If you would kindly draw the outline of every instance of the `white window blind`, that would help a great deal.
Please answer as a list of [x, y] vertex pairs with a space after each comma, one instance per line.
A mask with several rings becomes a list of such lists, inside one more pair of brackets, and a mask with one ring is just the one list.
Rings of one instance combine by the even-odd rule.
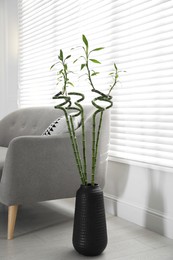
[[114, 93], [114, 97], [115, 105], [112, 111], [111, 126], [111, 135], [110, 156], [116, 158], [148, 163], [168, 167], [173, 167], [173, 46], [173, 1], [157, 0], [148, 1], [146, 0], [136, 1], [114, 1], [112, 10], [113, 22], [112, 34], [113, 56], [115, 58], [119, 68], [127, 71], [121, 74], [121, 82]]
[[[52, 96], [57, 92], [56, 81], [56, 70], [50, 71], [50, 66], [55, 63], [60, 49], [64, 50], [67, 55], [71, 48], [82, 44], [81, 35], [85, 34], [92, 45], [91, 48], [100, 47], [105, 47], [104, 51], [97, 53], [96, 57], [103, 63], [96, 68], [102, 73], [94, 81], [99, 89], [105, 90], [109, 84], [107, 75], [111, 69], [111, 64], [116, 63], [119, 69], [126, 72], [120, 73], [120, 81], [113, 93], [114, 99], [114, 107], [111, 114], [111, 136], [109, 157], [118, 160], [128, 160], [169, 167], [173, 167], [173, 51], [172, 47], [173, 39], [173, 0], [123, 0], [119, 1], [111, 0], [66, 0], [34, 0], [19, 0], [19, 41], [20, 45], [19, 52], [19, 107], [47, 105], [53, 105]], [[80, 91], [84, 90], [85, 94], [89, 93], [89, 89], [82, 77], [78, 80], [75, 75], [72, 80]], [[77, 57], [80, 49], [76, 49], [73, 54]]]
[[56, 81], [54, 77], [52, 77], [52, 72], [49, 71], [50, 65], [53, 61], [54, 57], [54, 53], [56, 48], [56, 44], [52, 36], [55, 35], [55, 30], [54, 26], [56, 19], [55, 12], [54, 14], [55, 1], [50, 1], [40, 0], [34, 1], [29, 0], [25, 1], [19, 1], [18, 7], [19, 9], [19, 107], [32, 106], [36, 106], [49, 104], [53, 101], [51, 98], [55, 90]]
[[[85, 34], [91, 44], [90, 49], [103, 46], [105, 49], [95, 54], [94, 59], [98, 55], [102, 65], [93, 64], [92, 68], [100, 71], [100, 75], [93, 80], [99, 89], [105, 89], [108, 71], [110, 71], [110, 47], [110, 33], [111, 21], [110, 16], [111, 4], [111, 0], [106, 1], [92, 0], [88, 1], [80, 0], [70, 0], [66, 1], [62, 0], [18, 0], [19, 14], [19, 51], [20, 55], [19, 60], [19, 106], [22, 107], [30, 106], [53, 105], [55, 101], [51, 97], [61, 90], [56, 87], [56, 68], [50, 71], [50, 66], [56, 62], [60, 49], [63, 49], [65, 55], [69, 55], [70, 50], [74, 60], [82, 54], [82, 49], [78, 48], [71, 51], [72, 47], [82, 46], [82, 34]], [[78, 78], [75, 73], [71, 80], [80, 92], [84, 91], [86, 96], [90, 93], [90, 88], [83, 77]], [[72, 60], [70, 64], [75, 72], [81, 68], [79, 64], [73, 65]], [[71, 91], [76, 90], [71, 88]]]

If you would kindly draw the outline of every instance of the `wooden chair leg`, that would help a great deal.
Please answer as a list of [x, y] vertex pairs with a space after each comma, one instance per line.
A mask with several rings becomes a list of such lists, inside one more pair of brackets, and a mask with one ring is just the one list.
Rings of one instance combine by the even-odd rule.
[[14, 230], [15, 226], [17, 213], [18, 207], [18, 205], [11, 205], [13, 206], [9, 206], [8, 209], [8, 234], [7, 236], [9, 240], [13, 239], [14, 234]]

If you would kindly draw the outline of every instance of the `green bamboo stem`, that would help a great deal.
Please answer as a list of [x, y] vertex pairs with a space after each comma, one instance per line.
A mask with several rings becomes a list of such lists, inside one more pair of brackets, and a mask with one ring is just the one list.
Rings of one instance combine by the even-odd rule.
[[64, 99], [65, 101], [54, 107], [57, 108], [57, 106], [59, 106], [63, 107], [63, 106], [68, 104], [67, 108], [68, 107], [72, 106], [71, 105], [70, 97], [64, 96], [59, 96], [63, 93], [61, 92], [60, 92], [54, 96], [53, 99]]
[[67, 81], [67, 73], [65, 68], [65, 64], [63, 60], [62, 62], [64, 70], [63, 76], [64, 78], [64, 84], [63, 89], [63, 93], [66, 93]]
[[85, 179], [85, 175], [84, 173], [82, 164], [79, 150], [78, 145], [78, 143], [75, 130], [74, 127], [73, 119], [72, 118], [77, 116], [81, 114], [81, 113], [80, 109], [79, 109], [75, 107], [71, 107], [67, 109], [70, 110], [76, 110], [79, 112], [77, 113], [76, 114], [72, 116], [70, 114], [70, 120], [71, 132], [73, 136], [74, 144], [76, 151], [76, 155], [78, 159], [80, 169], [81, 169], [82, 174], [84, 182], [86, 182]]
[[[92, 153], [92, 169], [91, 184], [94, 185], [95, 181], [95, 174], [97, 159], [98, 149], [100, 133], [102, 123], [103, 115], [104, 110], [103, 109], [101, 110], [96, 110], [94, 114], [93, 115], [93, 136], [92, 151], [93, 155]], [[96, 134], [96, 117], [99, 112], [100, 114], [100, 118], [98, 127], [97, 132]]]
[[82, 97], [76, 101], [75, 104], [79, 109], [81, 113], [81, 117], [82, 133], [82, 143], [83, 159], [83, 173], [85, 177], [85, 182], [87, 185], [87, 168], [86, 151], [86, 143], [85, 132], [84, 115], [84, 110], [80, 103], [79, 102], [83, 101], [85, 97], [83, 94], [74, 92], [70, 92], [69, 95], [76, 95]]
[[77, 166], [81, 180], [82, 184], [85, 184], [85, 180], [82, 169], [81, 164], [79, 152], [77, 148], [76, 139], [73, 134], [73, 122], [71, 127], [71, 125], [70, 125], [68, 114], [66, 110], [67, 109], [65, 109], [61, 107], [56, 107], [63, 110], [65, 114], [66, 120], [71, 141], [73, 150], [74, 152], [75, 157]]
[[109, 96], [112, 90], [115, 86], [117, 82], [118, 76], [118, 69], [115, 63], [114, 65], [115, 69], [114, 80], [112, 84], [112, 86], [110, 86], [110, 91], [109, 89], [108, 96]]
[[[113, 104], [112, 100], [111, 102], [112, 97], [110, 96], [105, 96], [105, 94], [102, 95], [98, 97], [93, 100], [92, 101], [93, 107], [94, 105], [97, 109], [93, 115], [93, 132], [92, 149], [92, 171], [91, 180], [91, 184], [94, 185], [95, 181], [95, 174], [97, 159], [98, 150], [100, 134], [101, 126], [102, 125], [103, 113], [105, 110], [110, 108]], [[110, 104], [105, 107], [103, 107], [97, 104], [96, 101], [104, 101]], [[98, 128], [96, 134], [96, 117], [99, 112], [100, 114], [100, 118]], [[98, 93], [97, 89], [96, 91], [93, 91]]]
[[88, 59], [87, 57], [86, 66], [88, 74], [88, 77], [90, 84], [91, 85], [93, 90], [95, 90], [94, 85], [92, 81], [91, 75], [88, 63]]
[[100, 91], [96, 89], [92, 89], [91, 91], [96, 93], [100, 95], [99, 97], [105, 97], [107, 100], [109, 97], [109, 96]]
[[61, 94], [60, 92], [58, 97], [58, 95], [54, 96], [54, 99], [63, 99], [64, 97], [65, 101], [64, 102], [54, 107], [62, 110], [64, 110], [63, 111], [65, 115], [68, 128], [68, 129], [70, 136], [71, 141], [73, 150], [74, 152], [75, 157], [77, 166], [81, 180], [82, 184], [85, 184], [85, 179], [82, 168], [80, 158], [79, 152], [77, 148], [78, 147], [76, 137], [75, 139], [74, 130], [73, 132], [74, 127], [73, 122], [70, 124], [68, 115], [67, 110], [68, 109], [70, 109], [71, 103], [65, 108], [61, 106], [69, 103], [70, 98], [65, 96], [60, 96]]
[[[103, 117], [103, 110], [98, 112], [100, 112], [100, 117], [98, 129], [96, 141], [95, 156], [94, 172], [94, 176], [95, 176], [95, 172], [97, 159], [98, 149], [100, 134], [101, 130], [100, 132], [101, 129]], [[96, 121], [96, 118], [95, 119]]]
[[83, 169], [81, 160], [79, 150], [76, 136], [73, 122], [73, 116], [70, 116], [70, 120], [72, 135], [73, 133], [74, 143], [75, 149], [79, 165], [79, 166], [81, 170], [83, 182], [81, 183], [86, 184], [85, 175]]
[[97, 111], [96, 111], [93, 116], [92, 129], [92, 168], [91, 181], [91, 185], [95, 186], [94, 185], [95, 173], [94, 168], [95, 170], [95, 161], [96, 163], [95, 156], [95, 144], [96, 140], [95, 142], [96, 139], [95, 134], [96, 136], [95, 130], [96, 126], [95, 125], [95, 116], [94, 116]]
[[85, 181], [87, 184], [87, 167], [86, 152], [86, 144], [85, 131], [84, 116], [84, 111], [82, 107], [81, 106], [82, 111], [81, 109], [82, 113], [81, 112], [82, 120], [82, 137], [83, 149], [83, 153], [84, 169]]
[[89, 66], [89, 57], [88, 48], [87, 46], [85, 53], [86, 58], [85, 56], [86, 62], [86, 67], [88, 75], [88, 78], [91, 86], [94, 91], [95, 89], [94, 85], [92, 81], [91, 74]]
[[80, 107], [81, 111], [81, 117], [82, 133], [82, 144], [83, 160], [83, 172], [85, 177], [85, 181], [87, 184], [87, 167], [86, 152], [86, 144], [85, 131], [84, 116], [84, 112], [83, 107], [79, 104], [76, 103], [77, 106]]

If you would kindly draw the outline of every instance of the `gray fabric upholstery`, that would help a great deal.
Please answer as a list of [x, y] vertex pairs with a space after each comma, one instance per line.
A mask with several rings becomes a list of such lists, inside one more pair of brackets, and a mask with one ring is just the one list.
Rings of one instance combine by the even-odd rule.
[[0, 181], [1, 179], [3, 169], [6, 156], [7, 150], [7, 148], [5, 147], [0, 147]]
[[58, 117], [63, 115], [63, 111], [56, 109], [55, 109], [48, 107], [45, 107], [41, 108], [30, 108], [20, 109], [8, 115], [3, 119], [0, 122], [0, 146], [2, 146], [7, 147], [12, 139], [18, 136], [35, 135], [41, 135], [43, 132], [49, 125], [52, 122]]
[[[64, 114], [62, 111], [48, 107], [40, 108], [30, 108], [20, 109], [12, 113], [0, 121], [0, 174], [2, 174], [0, 185], [0, 202], [7, 205], [21, 204], [33, 202], [63, 198], [73, 197], [80, 184], [80, 180], [77, 169], [69, 135], [68, 133], [58, 136], [40, 136], [48, 125], [58, 117]], [[103, 187], [106, 171], [106, 163], [108, 147], [109, 133], [108, 124], [109, 126], [109, 113], [105, 111], [100, 141], [100, 147], [98, 155], [98, 168], [96, 180]], [[92, 121], [91, 116], [93, 109], [91, 106], [85, 106], [86, 119], [87, 159], [89, 174], [91, 174], [91, 158], [92, 132]], [[81, 126], [76, 130], [78, 141], [80, 147], [81, 141]]]

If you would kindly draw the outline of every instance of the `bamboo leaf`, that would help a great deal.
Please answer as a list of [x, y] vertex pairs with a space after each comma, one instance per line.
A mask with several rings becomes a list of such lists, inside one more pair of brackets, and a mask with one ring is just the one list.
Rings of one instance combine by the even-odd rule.
[[50, 70], [57, 64], [56, 62], [55, 64], [53, 64], [50, 68]]
[[62, 74], [63, 70], [62, 68], [57, 74], [58, 75]]
[[84, 56], [82, 54], [80, 57], [73, 61], [75, 62], [72, 63], [76, 63], [80, 58], [84, 58], [86, 60]]
[[50, 69], [50, 70], [57, 64], [61, 62], [57, 62], [51, 66]]
[[101, 48], [96, 48], [90, 51], [90, 53], [95, 51], [99, 51], [105, 48], [103, 47], [99, 47]]
[[70, 58], [71, 56], [72, 55], [68, 55], [65, 59], [66, 60]]
[[72, 62], [75, 63], [77, 62], [79, 58], [75, 60]]
[[63, 51], [60, 49], [59, 59], [62, 61], [63, 61]]
[[74, 87], [73, 83], [69, 82], [68, 83], [68, 84]]
[[115, 63], [114, 62], [114, 66], [117, 71], [117, 67]]
[[63, 80], [59, 80], [56, 84], [57, 85], [59, 85], [62, 81]]
[[82, 39], [87, 48], [88, 48], [88, 41], [85, 35], [82, 35]]
[[99, 72], [94, 72], [90, 75], [93, 76], [95, 76], [99, 74]]
[[81, 64], [81, 70], [87, 65], [85, 64]]
[[94, 63], [101, 64], [101, 62], [97, 61], [99, 60], [93, 59], [88, 59]]

